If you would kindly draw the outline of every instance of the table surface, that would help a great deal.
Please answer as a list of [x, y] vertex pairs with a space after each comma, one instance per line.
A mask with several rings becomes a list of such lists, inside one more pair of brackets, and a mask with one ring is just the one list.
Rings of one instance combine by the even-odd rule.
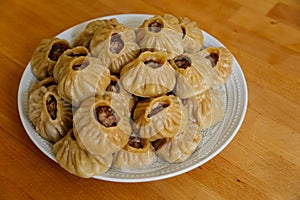
[[[1, 141], [0, 150], [0, 199], [142, 199], [296, 199], [300, 199], [300, 86], [300, 2], [296, 0], [266, 0], [262, 1], [234, 0], [199, 1], [193, 0], [155, 0], [151, 1], [131, 0], [115, 1], [93, 0], [77, 1], [59, 0], [47, 1], [23, 0], [2, 0], [0, 16], [0, 47], [1, 79], [0, 92], [1, 99], [0, 126]], [[35, 146], [27, 135], [20, 121], [17, 105], [17, 95], [19, 83], [23, 72], [40, 40], [44, 38], [50, 38], [70, 27], [87, 20], [103, 16], [124, 13], [142, 13], [161, 14], [168, 13], [179, 16], [185, 16], [196, 22], [202, 29], [218, 38], [233, 53], [240, 64], [247, 81], [249, 93], [248, 107], [244, 122], [235, 138], [221, 153], [200, 167], [181, 175], [163, 180], [143, 183], [116, 183], [92, 179], [85, 179], [69, 174], [46, 156]]]

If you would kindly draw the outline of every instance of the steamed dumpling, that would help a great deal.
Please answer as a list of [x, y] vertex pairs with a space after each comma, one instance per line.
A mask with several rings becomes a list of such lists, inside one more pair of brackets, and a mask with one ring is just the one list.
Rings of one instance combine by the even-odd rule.
[[49, 77], [48, 77], [44, 79], [39, 81], [31, 87], [30, 92], [30, 93], [37, 89], [38, 89], [43, 86], [47, 88], [53, 85], [57, 85], [57, 83], [55, 82], [53, 77], [51, 76]]
[[124, 109], [128, 108], [128, 115], [130, 116], [133, 109], [137, 101], [137, 97], [135, 97], [123, 89], [123, 88], [120, 83], [120, 81], [118, 77], [114, 75], [111, 75], [111, 81], [109, 85], [108, 85], [106, 89], [106, 93], [111, 95], [112, 97], [112, 101], [114, 102], [115, 100], [117, 104], [117, 102], [122, 102], [124, 105]]
[[39, 88], [34, 90], [29, 96], [28, 102], [29, 110], [29, 119], [33, 124], [37, 133], [48, 141], [55, 142], [62, 138], [69, 130], [72, 126], [72, 108], [70, 104], [69, 104], [59, 97], [56, 90], [57, 86], [53, 85], [49, 87], [42, 86]]
[[156, 157], [154, 148], [153, 147], [149, 141], [149, 140], [142, 138], [140, 138], [138, 134], [132, 134], [130, 137], [128, 142], [124, 148], [116, 153], [114, 156], [113, 161], [113, 166], [122, 169], [132, 169], [146, 167], [150, 165], [154, 162]]
[[90, 97], [84, 101], [76, 111], [73, 119], [73, 123], [74, 131], [77, 141], [80, 145], [83, 148], [93, 155], [98, 155], [105, 156], [110, 155], [120, 150], [127, 144], [131, 131], [131, 127], [129, 118], [128, 113], [128, 108], [124, 108], [124, 102], [112, 101], [112, 96], [108, 95], [104, 95], [102, 96]]
[[73, 133], [73, 129], [71, 129], [66, 136], [54, 144], [53, 149], [57, 161], [60, 166], [72, 174], [76, 175], [83, 178], [89, 178], [95, 175], [99, 175], [104, 173], [110, 168], [112, 161], [112, 155], [106, 156], [107, 157], [96, 156], [89, 153], [83, 149], [78, 146], [76, 139]]
[[209, 89], [209, 90], [202, 94], [200, 94], [186, 100], [186, 106], [188, 107], [189, 115], [190, 120], [198, 124], [201, 128], [201, 129], [205, 129], [210, 127], [214, 125], [219, 121], [220, 121], [224, 114], [224, 106], [222, 100], [221, 95], [218, 91], [213, 89]]
[[190, 19], [184, 17], [178, 17], [180, 28], [181, 26], [182, 34], [182, 40], [183, 44], [184, 52], [191, 53], [199, 51], [201, 49], [203, 45], [204, 39], [201, 29], [198, 27], [196, 22], [191, 22]]
[[156, 151], [157, 156], [171, 163], [177, 162], [181, 162], [187, 159], [195, 150], [200, 142], [200, 141], [202, 137], [200, 130], [200, 128], [197, 124], [189, 123], [188, 127], [179, 134], [173, 138], [166, 138], [155, 141], [154, 144]]
[[[101, 59], [103, 65], [109, 68], [112, 74], [118, 74], [124, 65], [128, 63], [138, 56], [140, 49], [136, 42], [136, 36], [134, 30], [129, 29], [122, 26], [116, 26], [116, 27], [107, 31], [105, 30], [98, 30], [94, 36], [90, 46], [92, 55]], [[97, 38], [99, 33], [101, 37]]]
[[165, 96], [158, 97], [138, 102], [134, 111], [133, 118], [135, 123], [139, 130], [139, 134], [141, 138], [146, 138], [152, 141], [166, 137], [170, 138], [174, 137], [184, 129], [185, 129], [188, 121], [187, 111], [181, 102], [179, 98], [173, 95]]
[[79, 56], [81, 57], [75, 57], [71, 59], [66, 59], [66, 61], [61, 63], [64, 66], [55, 66], [59, 68], [60, 74], [58, 82], [58, 94], [75, 106], [79, 106], [82, 101], [89, 97], [93, 96], [97, 94], [102, 94], [110, 82], [110, 73], [108, 69], [102, 65], [99, 59], [91, 57]]
[[175, 68], [178, 73], [177, 76], [177, 81], [173, 92], [178, 96], [183, 99], [191, 97], [204, 92], [208, 90], [212, 84], [213, 72], [212, 68], [211, 68], [208, 60], [199, 56], [193, 54], [189, 54], [185, 53], [178, 56], [170, 60], [171, 65]]
[[91, 49], [89, 50], [94, 50], [99, 44], [105, 41], [110, 39], [112, 30], [113, 31], [116, 32], [122, 32], [130, 29], [121, 24], [116, 24], [113, 26], [106, 26], [96, 31], [95, 32], [90, 42], [89, 48]]
[[83, 46], [78, 46], [73, 48], [72, 48], [65, 51], [59, 58], [56, 64], [53, 69], [53, 77], [56, 82], [60, 82], [59, 81], [64, 74], [69, 70], [67, 69], [69, 68], [65, 67], [65, 62], [69, 62], [75, 58], [78, 57], [85, 57], [89, 55], [89, 50]]
[[106, 29], [111, 29], [120, 24], [115, 18], [110, 19], [96, 20], [95, 20], [87, 24], [87, 25], [83, 31], [74, 39], [73, 46], [83, 46], [89, 49], [90, 43], [93, 37], [97, 30]]
[[163, 15], [165, 16], [159, 16], [157, 15], [149, 19], [145, 20], [141, 26], [136, 30], [137, 41], [142, 50], [158, 51], [162, 51], [167, 53], [169, 59], [177, 55], [183, 53], [182, 32], [179, 22], [177, 18], [168, 14]]
[[231, 75], [233, 63], [233, 57], [229, 50], [223, 47], [209, 47], [199, 52], [199, 55], [209, 60], [214, 73], [213, 82], [213, 86], [216, 87], [220, 86], [225, 84], [230, 75]]
[[174, 89], [176, 81], [176, 72], [168, 62], [167, 59], [166, 54], [162, 52], [148, 52], [143, 52], [140, 56], [130, 63], [125, 66], [124, 67], [121, 72], [121, 84], [124, 89], [130, 93], [140, 97], [155, 97], [166, 94]]
[[66, 40], [61, 39], [57, 38], [52, 38], [50, 39], [43, 39], [35, 50], [31, 59], [31, 70], [35, 77], [39, 79], [43, 79], [52, 75], [53, 68], [61, 54], [66, 50], [70, 48], [69, 42]]

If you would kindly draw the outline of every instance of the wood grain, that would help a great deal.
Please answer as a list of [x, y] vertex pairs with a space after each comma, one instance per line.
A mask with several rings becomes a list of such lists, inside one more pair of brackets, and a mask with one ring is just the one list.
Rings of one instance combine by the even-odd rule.
[[[267, 0], [263, 1], [233, 0], [218, 0], [214, 1], [200, 0], [159, 0], [147, 1], [141, 0], [107, 1], [101, 0], [71, 1], [65, 0], [41, 1], [27, 0], [23, 1], [13, 0], [2, 0], [1, 4], [0, 21], [0, 62], [1, 66], [0, 81], [0, 94], [1, 98], [0, 127], [1, 142], [0, 149], [0, 199], [231, 199], [265, 199], [300, 200], [300, 88], [300, 2], [296, 0]], [[17, 95], [19, 83], [23, 72], [41, 38], [50, 38], [64, 30], [81, 22], [98, 17], [123, 13], [145, 13], [158, 14], [169, 13], [179, 16], [185, 16], [198, 23], [201, 28], [218, 38], [235, 56], [239, 62], [246, 77], [249, 91], [249, 101], [247, 113], [243, 125], [234, 140], [217, 156], [205, 164], [185, 174], [164, 180], [144, 183], [115, 183], [91, 179], [81, 179], [66, 172], [42, 153], [31, 141], [24, 130], [20, 121], [17, 106]]]

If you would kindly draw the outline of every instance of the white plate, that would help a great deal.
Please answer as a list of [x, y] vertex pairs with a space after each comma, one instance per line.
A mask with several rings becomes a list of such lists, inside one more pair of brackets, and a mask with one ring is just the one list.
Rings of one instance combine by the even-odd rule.
[[[246, 82], [242, 70], [234, 57], [233, 69], [232, 73], [225, 86], [221, 87], [220, 89], [225, 107], [225, 114], [222, 120], [215, 126], [203, 132], [203, 138], [196, 151], [184, 162], [176, 164], [170, 164], [158, 158], [155, 163], [145, 169], [134, 170], [130, 171], [124, 171], [114, 168], [110, 168], [104, 175], [94, 176], [94, 178], [104, 180], [118, 182], [142, 182], [158, 180], [176, 176], [194, 169], [207, 162], [223, 150], [231, 141], [237, 133], [241, 125], [246, 113], [248, 97]], [[28, 93], [31, 86], [36, 80], [31, 71], [30, 62], [24, 72], [19, 86], [18, 97], [18, 107], [21, 120], [24, 127], [28, 135], [35, 145], [45, 154], [54, 161], [56, 162], [55, 157], [52, 151], [52, 144], [43, 139], [37, 134], [28, 117]], [[146, 19], [151, 17], [153, 15], [133, 14], [125, 14], [121, 15], [117, 15], [104, 17], [99, 19], [115, 18], [120, 22], [131, 28], [136, 28]], [[57, 35], [58, 38], [65, 39], [71, 42], [74, 38], [87, 25], [88, 21], [75, 26]], [[203, 31], [205, 40], [204, 46], [225, 46], [216, 39], [207, 33]]]

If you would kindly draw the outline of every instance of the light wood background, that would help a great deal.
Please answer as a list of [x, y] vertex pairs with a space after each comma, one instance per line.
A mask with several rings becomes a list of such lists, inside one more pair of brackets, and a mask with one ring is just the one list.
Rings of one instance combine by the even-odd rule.
[[[0, 135], [1, 139], [0, 152], [0, 199], [181, 199], [267, 199], [300, 200], [300, 57], [300, 0], [211, 0], [153, 0], [149, 1], [133, 0], [112, 1], [98, 0], [72, 1], [64, 0], [40, 1], [30, 0], [0, 0], [1, 9], [0, 16], [0, 63], [1, 67], [0, 80]], [[198, 23], [201, 28], [219, 39], [235, 55], [241, 66], [247, 80], [249, 92], [249, 105], [243, 125], [237, 135], [227, 148], [210, 161], [198, 168], [182, 175], [164, 180], [137, 184], [114, 183], [92, 179], [82, 179], [68, 173], [47, 157], [31, 142], [20, 122], [17, 106], [17, 91], [24, 68], [30, 60], [33, 52], [42, 38], [49, 38], [74, 25], [93, 18], [120, 13], [145, 13], [158, 14], [169, 13], [179, 16], [185, 16]]]

